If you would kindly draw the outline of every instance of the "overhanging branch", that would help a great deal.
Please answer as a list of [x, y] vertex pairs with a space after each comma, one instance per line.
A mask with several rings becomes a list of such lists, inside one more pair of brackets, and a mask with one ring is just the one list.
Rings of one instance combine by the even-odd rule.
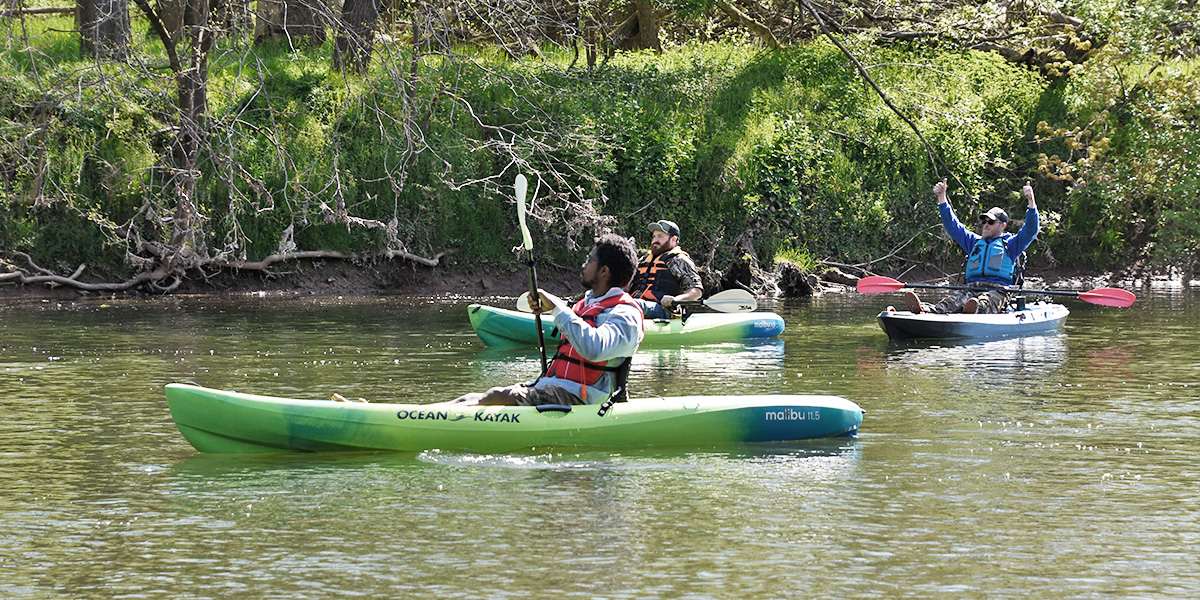
[[810, 14], [812, 14], [822, 32], [854, 65], [863, 79], [872, 87], [885, 104], [911, 128], [924, 145], [931, 159], [938, 164], [965, 190], [965, 185], [954, 173], [952, 169], [946, 164], [932, 145], [924, 136], [917, 125], [898, 107], [891, 100], [869, 75], [859, 60], [843, 45], [832, 34], [819, 13], [808, 0], [800, 0], [800, 2]]

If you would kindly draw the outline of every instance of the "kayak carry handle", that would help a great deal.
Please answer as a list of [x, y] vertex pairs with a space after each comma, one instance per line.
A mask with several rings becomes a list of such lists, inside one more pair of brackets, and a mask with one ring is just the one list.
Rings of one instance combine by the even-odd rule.
[[558, 404], [546, 404], [542, 405], [536, 405], [536, 408], [539, 413], [550, 412], [557, 412], [568, 413], [573, 410], [570, 405]]

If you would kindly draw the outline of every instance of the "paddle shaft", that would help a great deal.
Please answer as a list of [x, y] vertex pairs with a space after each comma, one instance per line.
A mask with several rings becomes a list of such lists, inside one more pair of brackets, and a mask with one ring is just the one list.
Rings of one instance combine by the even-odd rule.
[[939, 289], [956, 290], [976, 290], [981, 293], [989, 291], [1000, 291], [1010, 293], [1022, 293], [1042, 295], [1049, 295], [1078, 297], [1081, 292], [1071, 291], [1039, 290], [1035, 290], [1019, 288], [1001, 287], [994, 288], [963, 286], [935, 285], [931, 284], [916, 284], [906, 283], [903, 287], [910, 288]]
[[[529, 269], [530, 277], [530, 297], [538, 299], [540, 304], [540, 297], [538, 290], [536, 271], [536, 262], [533, 257], [533, 242], [527, 226], [525, 217], [526, 211], [526, 202], [527, 180], [523, 174], [517, 174], [514, 184], [514, 190], [517, 198], [518, 220], [521, 231], [523, 244], [526, 251], [526, 263]], [[548, 368], [544, 336], [540, 310], [535, 315], [535, 319], [541, 363], [541, 373], [545, 374]]]
[[957, 290], [990, 291], [1065, 296], [1072, 296], [1093, 304], [1117, 307], [1129, 307], [1136, 301], [1135, 295], [1131, 292], [1117, 288], [1101, 288], [1085, 291], [1026, 290], [1021, 288], [999, 287], [995, 288], [922, 284], [908, 284], [883, 276], [869, 276], [858, 281], [855, 288], [861, 293], [886, 293], [899, 291], [906, 288], [945, 289]]
[[[752, 312], [757, 309], [757, 303], [748, 293], [735, 290], [717, 293], [709, 299], [690, 301], [681, 301], [673, 303], [672, 306], [704, 306], [720, 312], [729, 313], [741, 313]], [[533, 312], [528, 299], [533, 295], [527, 292], [521, 294], [516, 300], [516, 310], [523, 312]]]
[[980, 292], [995, 291], [999, 291], [1013, 293], [1025, 293], [1051, 295], [1073, 296], [1077, 296], [1078, 292], [1057, 291], [1045, 290], [1028, 290], [1019, 288], [999, 287], [993, 288], [965, 286], [957, 286], [926, 284], [920, 284], [904, 283], [904, 288], [942, 289], [953, 290], [975, 290]]
[[[541, 310], [534, 313], [537, 333], [538, 333], [539, 347], [542, 371], [543, 375], [547, 370], [547, 358], [541, 314]], [[536, 264], [530, 253], [526, 263], [529, 269], [530, 279], [530, 296], [534, 298], [539, 298], [536, 270]]]
[[698, 300], [696, 301], [688, 301], [676, 302], [671, 306], [704, 306], [719, 312], [730, 313], [752, 312], [757, 308], [752, 305], [736, 305], [731, 302], [725, 302], [711, 303], [705, 300]]
[[[720, 312], [729, 313], [741, 313], [752, 312], [757, 309], [757, 302], [749, 292], [734, 289], [720, 292], [707, 299], [691, 301], [682, 301], [676, 302], [671, 305], [694, 306], [701, 305]], [[533, 293], [522, 293], [516, 301], [516, 310], [524, 312], [533, 312], [528, 299], [533, 297]], [[536, 286], [536, 282], [531, 285]]]

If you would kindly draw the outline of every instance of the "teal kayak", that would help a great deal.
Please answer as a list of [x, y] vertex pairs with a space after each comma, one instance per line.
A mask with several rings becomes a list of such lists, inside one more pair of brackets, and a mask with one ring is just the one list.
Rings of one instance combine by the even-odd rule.
[[[684, 319], [673, 319], [665, 321], [645, 321], [644, 345], [669, 344], [679, 346], [683, 344], [772, 338], [782, 334], [785, 326], [783, 319], [777, 314], [769, 312], [714, 313], [691, 313]], [[534, 314], [472, 303], [468, 308], [469, 319], [476, 333], [484, 344], [495, 347], [528, 346], [538, 344]], [[547, 314], [542, 323], [546, 339], [550, 339], [554, 326]]]
[[279, 398], [175, 383], [166, 386], [166, 399], [173, 419], [186, 440], [202, 453], [250, 453], [292, 451], [415, 451], [438, 449], [498, 453], [537, 448], [625, 448], [657, 446], [700, 446], [791, 441], [856, 435], [864, 413], [857, 404], [836, 396], [796, 395], [695, 396], [635, 399], [614, 405], [606, 415], [600, 417], [597, 405], [535, 407], [467, 406], [448, 404], [386, 404]]

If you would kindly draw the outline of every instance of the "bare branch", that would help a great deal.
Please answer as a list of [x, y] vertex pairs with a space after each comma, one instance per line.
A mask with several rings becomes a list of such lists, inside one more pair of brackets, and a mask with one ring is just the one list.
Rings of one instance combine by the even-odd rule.
[[870, 76], [859, 60], [843, 45], [833, 36], [821, 16], [808, 0], [800, 0], [801, 4], [812, 14], [824, 34], [854, 65], [863, 79], [875, 90], [877, 94], [888, 107], [909, 126], [924, 145], [931, 159], [938, 164], [962, 187], [966, 190], [966, 187], [927, 139], [923, 135], [917, 125], [898, 107], [891, 100], [887, 95]]

